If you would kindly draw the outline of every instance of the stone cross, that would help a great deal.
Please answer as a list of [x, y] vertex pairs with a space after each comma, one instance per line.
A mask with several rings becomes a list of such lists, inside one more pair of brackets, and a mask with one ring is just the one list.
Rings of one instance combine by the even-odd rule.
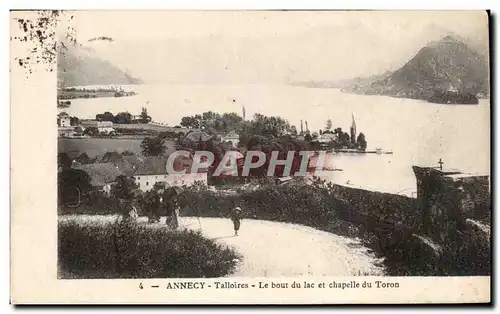
[[443, 165], [444, 163], [441, 158], [440, 158], [438, 162], [440, 166], [440, 170], [443, 170]]

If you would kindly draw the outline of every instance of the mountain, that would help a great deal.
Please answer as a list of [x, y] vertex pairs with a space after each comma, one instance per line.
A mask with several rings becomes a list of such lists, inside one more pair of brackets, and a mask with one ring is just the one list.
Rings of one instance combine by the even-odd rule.
[[61, 48], [58, 52], [57, 70], [58, 86], [62, 87], [67, 86], [105, 85], [120, 85], [139, 84], [143, 82], [138, 78], [133, 77], [108, 61], [101, 58], [93, 49], [86, 47], [71, 45], [67, 44], [65, 48]]
[[438, 91], [453, 89], [466, 94], [474, 94], [481, 93], [485, 95], [489, 95], [489, 78], [488, 61], [485, 55], [477, 52], [461, 41], [452, 36], [447, 36], [439, 40], [432, 42], [418, 51], [416, 55], [399, 69], [391, 73], [386, 73], [380, 77], [376, 77], [352, 80], [343, 87], [343, 91], [363, 94], [384, 95], [397, 97], [421, 99], [427, 100]]

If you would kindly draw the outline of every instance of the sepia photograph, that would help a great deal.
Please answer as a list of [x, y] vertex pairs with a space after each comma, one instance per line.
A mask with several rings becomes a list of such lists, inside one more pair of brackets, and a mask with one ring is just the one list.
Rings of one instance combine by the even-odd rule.
[[[53, 208], [46, 208], [55, 227], [54, 278], [62, 282], [134, 279], [134, 289], [282, 289], [324, 288], [332, 291], [357, 288], [400, 289], [397, 277], [486, 277], [488, 287], [491, 274], [490, 85], [489, 13], [485, 11], [307, 11], [55, 10], [49, 11], [11, 11], [11, 71], [26, 82], [42, 72], [53, 80], [51, 120], [41, 123], [52, 127], [53, 166], [49, 161], [43, 171], [55, 177], [56, 185], [46, 191], [57, 196]], [[15, 124], [26, 124], [43, 119], [32, 115], [17, 119]], [[175, 279], [155, 284], [148, 279]]]

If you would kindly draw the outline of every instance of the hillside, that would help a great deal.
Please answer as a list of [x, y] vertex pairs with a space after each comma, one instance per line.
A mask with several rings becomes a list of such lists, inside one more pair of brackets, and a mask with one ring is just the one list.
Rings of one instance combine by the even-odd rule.
[[133, 77], [108, 61], [104, 60], [97, 55], [92, 49], [79, 46], [66, 45], [67, 49], [60, 49], [58, 53], [57, 75], [58, 81], [58, 86], [76, 86], [99, 85], [119, 85], [138, 84], [142, 82], [140, 79]]
[[394, 72], [385, 74], [380, 77], [375, 76], [370, 78], [352, 80], [343, 87], [343, 91], [362, 94], [385, 95], [397, 97], [423, 99], [428, 100], [436, 91], [454, 88], [461, 92], [474, 94], [481, 93], [485, 95], [489, 95], [488, 62], [484, 56], [478, 53], [467, 45], [451, 36], [446, 36], [440, 40], [432, 42], [420, 50], [410, 61]]

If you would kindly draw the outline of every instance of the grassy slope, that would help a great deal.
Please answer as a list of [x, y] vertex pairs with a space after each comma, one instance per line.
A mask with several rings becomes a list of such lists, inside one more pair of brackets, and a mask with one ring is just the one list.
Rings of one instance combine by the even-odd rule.
[[[130, 151], [137, 155], [142, 155], [140, 146], [142, 139], [112, 139], [98, 138], [74, 139], [60, 138], [58, 141], [58, 153], [66, 153], [73, 156], [86, 152], [89, 157], [92, 158], [98, 155], [101, 156], [107, 152], [118, 151], [116, 152]], [[173, 150], [173, 143], [166, 141], [167, 150]]]

